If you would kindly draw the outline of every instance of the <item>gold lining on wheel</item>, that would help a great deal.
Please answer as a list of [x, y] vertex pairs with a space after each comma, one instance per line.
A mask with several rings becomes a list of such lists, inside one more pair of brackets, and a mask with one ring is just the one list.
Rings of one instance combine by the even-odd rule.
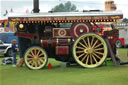
[[47, 56], [44, 50], [39, 47], [34, 47], [32, 48], [31, 48], [26, 52], [25, 57], [25, 62], [28, 67], [32, 69], [39, 69], [45, 66], [47, 62]]
[[79, 64], [85, 67], [89, 67], [89, 68], [98, 66], [105, 60], [107, 52], [106, 48], [107, 50], [107, 47], [105, 41], [98, 35], [91, 33], [89, 34], [91, 35], [87, 34], [87, 36], [84, 36], [84, 35], [79, 38], [76, 41], [75, 46], [74, 44], [75, 49], [73, 49], [73, 51], [75, 54], [75, 58]]

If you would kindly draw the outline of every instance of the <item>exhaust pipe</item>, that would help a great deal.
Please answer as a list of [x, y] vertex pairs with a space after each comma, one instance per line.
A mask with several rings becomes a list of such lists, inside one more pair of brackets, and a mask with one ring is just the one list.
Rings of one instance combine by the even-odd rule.
[[39, 0], [33, 0], [33, 6], [34, 4], [33, 12], [35, 13], [39, 13], [40, 9], [39, 8]]

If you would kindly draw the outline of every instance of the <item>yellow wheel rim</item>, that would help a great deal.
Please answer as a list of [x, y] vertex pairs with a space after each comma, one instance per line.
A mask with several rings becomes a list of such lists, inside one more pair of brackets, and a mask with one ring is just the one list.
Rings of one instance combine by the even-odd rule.
[[85, 34], [79, 37], [75, 42], [73, 46], [73, 54], [74, 58], [78, 64], [79, 64], [84, 67], [91, 68], [93, 68], [99, 66], [103, 63], [107, 56], [108, 51], [107, 48], [108, 50], [106, 43], [103, 38], [96, 34], [92, 33], [87, 33], [89, 34]]
[[46, 65], [48, 58], [46, 53], [45, 50], [39, 47], [35, 47], [37, 46], [33, 47], [32, 47], [27, 50], [25, 54], [24, 61], [25, 59], [25, 64], [26, 64], [28, 68], [33, 69], [40, 69], [44, 67]]

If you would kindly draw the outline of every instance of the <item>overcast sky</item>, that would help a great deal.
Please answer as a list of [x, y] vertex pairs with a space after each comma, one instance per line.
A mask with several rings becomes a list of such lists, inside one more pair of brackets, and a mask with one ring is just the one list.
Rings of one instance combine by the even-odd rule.
[[[104, 6], [105, 0], [39, 0], [40, 2], [40, 12], [47, 12], [53, 8], [55, 6], [61, 3], [64, 3], [68, 1], [71, 1], [71, 3], [75, 4], [78, 10], [81, 11], [84, 9], [87, 10], [93, 9], [97, 9], [104, 10]], [[28, 8], [30, 13], [33, 8], [33, 0], [0, 0], [0, 18], [4, 18], [3, 15], [4, 11], [6, 10], [10, 11], [11, 7], [15, 13], [20, 12], [25, 13], [25, 12]], [[127, 18], [128, 18], [128, 1], [126, 0], [114, 0], [116, 5], [117, 5], [117, 10], [122, 10], [123, 14], [124, 12], [124, 17]]]

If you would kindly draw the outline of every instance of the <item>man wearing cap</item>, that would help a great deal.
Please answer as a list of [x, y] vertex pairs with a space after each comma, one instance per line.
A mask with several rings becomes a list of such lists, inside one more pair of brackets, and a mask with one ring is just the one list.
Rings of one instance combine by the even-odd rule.
[[16, 46], [16, 40], [12, 40], [12, 50], [13, 62], [13, 67], [16, 67], [16, 56], [18, 49]]

